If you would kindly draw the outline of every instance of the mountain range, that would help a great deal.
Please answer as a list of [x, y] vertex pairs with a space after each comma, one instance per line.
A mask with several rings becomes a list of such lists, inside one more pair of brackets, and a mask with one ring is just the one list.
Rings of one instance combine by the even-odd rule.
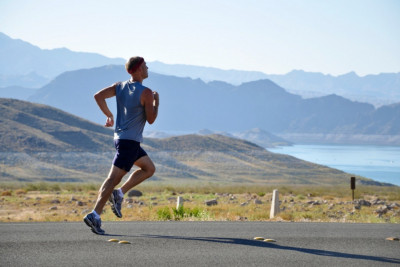
[[388, 73], [372, 74], [360, 77], [354, 72], [352, 72], [337, 76], [315, 72], [307, 72], [300, 70], [295, 70], [283, 75], [267, 75], [267, 78], [273, 81], [292, 93], [300, 95], [307, 98], [332, 94], [336, 94], [351, 100], [370, 103], [377, 107], [396, 103], [400, 103], [400, 72], [396, 73]]
[[[114, 154], [112, 131], [101, 126], [49, 106], [31, 103], [25, 101], [6, 99], [0, 99], [1, 122], [0, 155], [0, 173], [1, 181], [23, 181], [27, 182], [38, 181], [81, 182], [102, 182], [107, 174]], [[155, 177], [150, 179], [173, 183], [187, 183], [202, 182], [231, 183], [293, 184], [313, 184], [334, 185], [347, 183], [350, 175], [341, 171], [294, 158], [290, 156], [272, 153], [257, 145], [244, 140], [220, 135], [184, 135], [166, 138], [146, 138], [143, 146], [155, 163], [157, 171]], [[367, 184], [383, 185], [382, 183], [359, 177], [358, 181]]]
[[[166, 131], [196, 132], [202, 129], [210, 129], [214, 131], [241, 132], [256, 128], [260, 128], [289, 140], [290, 141], [311, 138], [315, 141], [319, 137], [328, 142], [327, 136], [332, 136], [331, 140], [342, 142], [357, 135], [362, 142], [374, 143], [374, 140], [388, 144], [400, 144], [400, 104], [389, 105], [376, 108], [370, 104], [351, 101], [342, 97], [335, 95], [305, 99], [298, 95], [291, 94], [270, 80], [260, 80], [246, 83], [236, 86], [222, 82], [212, 82], [206, 83], [199, 79], [183, 78], [163, 75], [151, 72], [148, 79], [143, 84], [160, 93], [161, 102], [157, 121], [149, 130]], [[105, 66], [97, 68], [66, 72], [60, 75], [29, 98], [29, 101], [50, 105], [97, 123], [104, 124], [104, 117], [93, 99], [93, 93], [117, 81], [122, 81], [129, 78], [126, 73], [123, 66]], [[111, 110], [115, 112], [115, 99], [108, 100]]]
[[[370, 103], [377, 107], [400, 102], [400, 73], [385, 73], [368, 75], [361, 77], [353, 72], [337, 76], [315, 72], [307, 72], [300, 70], [294, 70], [286, 74], [267, 74], [258, 71], [224, 70], [216, 68], [178, 64], [166, 64], [158, 61], [148, 62], [149, 69], [153, 72], [169, 76], [173, 76], [203, 80], [204, 82], [221, 81], [237, 86], [243, 83], [265, 79], [269, 79], [291, 93], [299, 95], [305, 98], [319, 97], [334, 94], [344, 97], [353, 101], [365, 102]], [[13, 39], [4, 34], [0, 33], [0, 79], [0, 97], [8, 97], [7, 92], [13, 88], [2, 89], [1, 87], [18, 86], [28, 88], [39, 88], [45, 85], [63, 72], [85, 68], [91, 68], [111, 64], [122, 65], [126, 61], [121, 58], [110, 58], [94, 53], [73, 52], [65, 48], [45, 50], [21, 40]], [[31, 92], [25, 90], [25, 97], [20, 99], [27, 99]]]
[[354, 72], [349, 73], [337, 76], [315, 72], [308, 72], [301, 70], [294, 70], [286, 74], [266, 74], [261, 72], [253, 71], [223, 70], [215, 68], [207, 67], [178, 64], [167, 64], [156, 61], [148, 64], [151, 71], [166, 75], [171, 75], [181, 77], [188, 77], [194, 79], [201, 79], [206, 82], [215, 81], [221, 81], [235, 85], [239, 85], [243, 83], [257, 80], [268, 79], [284, 88], [289, 92], [307, 98], [336, 94], [354, 101], [358, 101], [370, 103], [376, 106], [380, 106], [400, 102], [400, 73], [389, 73], [373, 74], [360, 77]]
[[[151, 62], [147, 64], [154, 70], [144, 84], [160, 92], [162, 99], [159, 117], [156, 124], [150, 127], [150, 131], [179, 133], [196, 132], [203, 129], [221, 132], [258, 139], [258, 144], [262, 144], [262, 139], [268, 140], [267, 134], [244, 134], [251, 129], [272, 133], [292, 142], [363, 144], [386, 144], [396, 145], [400, 143], [399, 124], [399, 104], [384, 105], [377, 108], [370, 104], [350, 100], [336, 94], [325, 95], [331, 91], [350, 92], [348, 88], [354, 88], [362, 91], [362, 95], [371, 97], [378, 101], [380, 96], [396, 101], [400, 81], [398, 74], [384, 74], [359, 77], [354, 73], [335, 77], [318, 73], [308, 73], [301, 71], [294, 71], [283, 76], [277, 75], [268, 75], [258, 72], [227, 70], [184, 65], [169, 65], [159, 62]], [[4, 79], [16, 85], [0, 89], [0, 97], [20, 99], [50, 105], [97, 123], [103, 123], [104, 117], [92, 99], [92, 94], [114, 82], [129, 79], [122, 64], [123, 59], [112, 59], [91, 53], [78, 53], [65, 49], [44, 50], [23, 41], [12, 39], [0, 32], [0, 53], [3, 59], [0, 63], [0, 80]], [[33, 86], [29, 88], [17, 86], [17, 80]], [[33, 85], [42, 83], [47, 79], [51, 80], [36, 90]], [[290, 89], [285, 89], [270, 79], [286, 84]], [[111, 99], [108, 103], [115, 112], [115, 101]], [[304, 86], [298, 90], [290, 85]], [[303, 97], [313, 95], [316, 91], [319, 97]], [[331, 87], [328, 91], [324, 89], [327, 85]], [[218, 78], [229, 82], [213, 80]], [[379, 96], [374, 93], [381, 90]], [[116, 62], [119, 65], [108, 65]]]
[[121, 58], [108, 58], [98, 54], [94, 53], [74, 52], [68, 49], [64, 48], [53, 49], [49, 50], [40, 48], [29, 43], [18, 39], [13, 39], [6, 35], [0, 32], [0, 56], [1, 60], [0, 67], [0, 87], [13, 86], [20, 86], [24, 87], [37, 88], [42, 86], [58, 75], [66, 71], [85, 68], [89, 68], [111, 64], [124, 64], [125, 60]]

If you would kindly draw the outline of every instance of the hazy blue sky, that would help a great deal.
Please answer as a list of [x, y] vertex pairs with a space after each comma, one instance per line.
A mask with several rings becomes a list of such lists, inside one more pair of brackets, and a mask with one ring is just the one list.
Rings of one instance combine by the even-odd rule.
[[279, 73], [286, 73], [294, 69], [326, 73], [337, 75], [353, 71], [360, 75], [372, 74], [384, 72], [400, 72], [400, 0], [282, 0], [276, 1], [264, 0], [115, 0], [111, 1], [89, 0], [0, 0], [0, 31], [15, 39], [21, 39], [45, 49], [65, 47], [75, 51], [95, 52], [111, 57], [127, 58], [136, 55], [143, 55], [148, 62], [158, 60], [163, 62], [216, 67], [224, 69], [255, 70], [270, 74]]

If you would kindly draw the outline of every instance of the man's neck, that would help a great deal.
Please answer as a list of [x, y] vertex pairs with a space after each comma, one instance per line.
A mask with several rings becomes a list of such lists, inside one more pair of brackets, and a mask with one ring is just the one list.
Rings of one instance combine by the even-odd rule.
[[137, 77], [134, 77], [132, 76], [130, 80], [133, 82], [138, 82], [142, 84], [143, 81], [144, 80]]

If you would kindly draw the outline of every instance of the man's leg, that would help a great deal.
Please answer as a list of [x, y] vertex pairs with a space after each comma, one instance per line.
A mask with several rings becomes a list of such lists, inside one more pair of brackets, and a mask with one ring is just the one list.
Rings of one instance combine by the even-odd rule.
[[98, 198], [94, 209], [96, 213], [100, 215], [105, 205], [113, 191], [114, 188], [119, 184], [123, 177], [127, 172], [124, 170], [112, 165], [110, 172], [107, 179], [105, 180], [100, 189], [98, 194]]
[[150, 157], [146, 155], [138, 159], [134, 164], [135, 165], [139, 167], [139, 169], [132, 173], [132, 174], [129, 178], [121, 187], [122, 193], [124, 194], [134, 187], [141, 183], [148, 178], [152, 176], [155, 172], [155, 168], [154, 164], [150, 158]]
[[98, 194], [98, 198], [95, 206], [94, 211], [86, 215], [83, 220], [91, 229], [95, 233], [101, 235], [105, 234], [105, 231], [101, 227], [101, 221], [100, 214], [101, 214], [105, 204], [113, 191], [114, 187], [119, 184], [122, 178], [126, 173], [126, 171], [119, 168], [113, 165], [112, 166], [110, 172], [107, 179], [104, 182], [100, 189]]

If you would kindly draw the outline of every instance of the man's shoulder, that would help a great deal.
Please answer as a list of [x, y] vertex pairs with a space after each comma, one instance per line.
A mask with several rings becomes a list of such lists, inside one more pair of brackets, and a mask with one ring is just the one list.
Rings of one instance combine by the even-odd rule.
[[117, 82], [116, 82], [113, 84], [111, 85], [116, 88], [118, 87], [122, 87], [120, 86], [122, 85], [126, 82], [119, 81]]
[[114, 83], [113, 86], [117, 89], [122, 89], [129, 86], [130, 84], [134, 84], [135, 83], [130, 80], [125, 80], [127, 81], [119, 81]]
[[122, 89], [126, 87], [132, 88], [136, 88], [136, 90], [144, 91], [148, 90], [151, 92], [153, 91], [148, 87], [139, 82], [135, 81], [132, 81], [131, 79], [129, 80], [124, 81], [120, 82], [116, 82], [114, 85], [116, 86], [116, 88]]
[[141, 83], [137, 82], [138, 86], [139, 87], [143, 90], [141, 91], [146, 91], [147, 90], [151, 91], [151, 89], [150, 88], [146, 86]]

